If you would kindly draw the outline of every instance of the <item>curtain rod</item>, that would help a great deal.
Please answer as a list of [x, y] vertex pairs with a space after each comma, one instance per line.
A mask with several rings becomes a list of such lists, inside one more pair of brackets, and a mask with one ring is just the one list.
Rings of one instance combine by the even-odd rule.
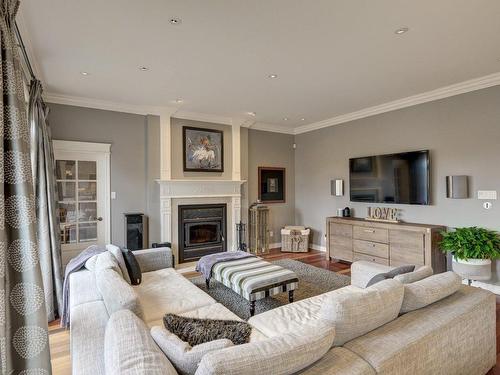
[[17, 22], [14, 22], [14, 28], [15, 34], [17, 39], [26, 65], [31, 76], [31, 79], [35, 80], [36, 78], [25, 47], [21, 34], [18, 27]]

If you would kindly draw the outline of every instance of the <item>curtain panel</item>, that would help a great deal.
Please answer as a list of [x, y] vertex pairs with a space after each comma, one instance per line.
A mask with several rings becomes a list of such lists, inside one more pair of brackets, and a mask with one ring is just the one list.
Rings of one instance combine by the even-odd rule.
[[56, 207], [56, 195], [55, 166], [50, 131], [47, 121], [48, 110], [42, 99], [42, 86], [40, 81], [32, 79], [30, 87], [28, 118], [30, 129], [30, 135], [31, 145], [30, 149], [32, 172], [35, 192], [38, 246], [39, 260], [42, 273], [42, 277], [45, 296], [45, 302], [48, 320], [52, 322], [61, 311], [62, 301], [62, 272], [61, 249], [59, 237], [59, 222]]
[[22, 74], [13, 27], [19, 2], [12, 0], [0, 0], [0, 39], [1, 45], [0, 84], [2, 92], [2, 99], [0, 105], [0, 277], [0, 362], [2, 374], [51, 374], [44, 289], [37, 248], [35, 201], [31, 169], [29, 132], [23, 88]]

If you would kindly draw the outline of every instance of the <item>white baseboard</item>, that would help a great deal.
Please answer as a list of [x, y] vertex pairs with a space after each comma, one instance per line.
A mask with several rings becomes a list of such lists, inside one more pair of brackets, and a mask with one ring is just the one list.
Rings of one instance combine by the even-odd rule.
[[315, 244], [311, 244], [310, 247], [314, 250], [323, 251], [321, 252], [326, 252], [326, 247], [324, 246], [319, 245]]
[[[491, 284], [479, 281], [472, 281], [472, 286], [487, 290], [492, 292], [497, 295], [500, 295], [500, 285]], [[463, 280], [462, 283], [464, 284], [468, 284], [467, 280]]]

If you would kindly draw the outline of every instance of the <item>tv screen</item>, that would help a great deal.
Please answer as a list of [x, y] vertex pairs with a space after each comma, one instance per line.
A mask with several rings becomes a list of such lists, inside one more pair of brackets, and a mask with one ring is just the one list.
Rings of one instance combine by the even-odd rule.
[[350, 200], [354, 202], [387, 203], [424, 205], [430, 204], [430, 189], [429, 150], [355, 158], [350, 158]]

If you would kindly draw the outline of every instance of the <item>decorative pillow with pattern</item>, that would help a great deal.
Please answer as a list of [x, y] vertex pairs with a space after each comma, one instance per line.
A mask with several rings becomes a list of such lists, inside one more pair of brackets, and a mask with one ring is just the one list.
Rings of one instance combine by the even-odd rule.
[[252, 328], [248, 323], [240, 321], [228, 320], [201, 319], [184, 317], [173, 314], [166, 314], [163, 319], [164, 326], [167, 330], [176, 335], [182, 340], [193, 346], [220, 339], [227, 339], [236, 345], [248, 343], [252, 332]]

